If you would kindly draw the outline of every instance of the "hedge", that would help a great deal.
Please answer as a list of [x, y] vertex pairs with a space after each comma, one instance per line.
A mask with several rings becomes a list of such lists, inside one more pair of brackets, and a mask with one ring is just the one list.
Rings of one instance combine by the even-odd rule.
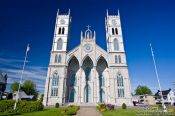
[[69, 106], [65, 109], [65, 114], [69, 116], [69, 115], [73, 116], [71, 115], [76, 115], [77, 111], [81, 108], [79, 106], [71, 105]]
[[44, 107], [42, 103], [38, 101], [23, 101], [23, 100], [18, 102], [17, 105], [17, 107], [15, 111], [13, 109], [15, 101], [13, 100], [4, 100], [0, 101], [0, 112], [10, 112], [8, 113], [14, 112], [21, 113], [28, 112], [39, 111], [43, 110]]

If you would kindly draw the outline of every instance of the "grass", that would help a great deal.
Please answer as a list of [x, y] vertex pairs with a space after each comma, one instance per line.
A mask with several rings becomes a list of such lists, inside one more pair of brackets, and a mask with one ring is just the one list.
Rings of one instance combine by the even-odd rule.
[[136, 116], [136, 111], [132, 109], [114, 109], [116, 110], [106, 111], [102, 113], [103, 115], [104, 116]]
[[[144, 113], [150, 112], [155, 113], [155, 111], [144, 110], [140, 109], [134, 109], [132, 108], [124, 109], [119, 108], [114, 110], [102, 112], [103, 116], [146, 116], [144, 115], [149, 116], [154, 116], [156, 115], [150, 115], [146, 114], [140, 115], [142, 114], [138, 114], [136, 113], [141, 113], [139, 112]], [[157, 114], [156, 116], [170, 116], [170, 115], [165, 115], [166, 114], [162, 115], [164, 114], [160, 115]], [[175, 114], [173, 115], [171, 115], [172, 116], [175, 116]]]
[[67, 115], [71, 115], [71, 113], [76, 112], [79, 110], [77, 108], [79, 107], [69, 107], [65, 108], [67, 107], [63, 107], [61, 108], [46, 108], [42, 111], [31, 112], [27, 113], [22, 113], [18, 114], [12, 113], [6, 113], [0, 112], [0, 116], [14, 115], [17, 116], [65, 116], [67, 113]]
[[65, 108], [47, 108], [42, 111], [33, 112], [29, 113], [24, 113], [20, 115], [24, 116], [32, 116], [30, 115], [35, 116], [64, 116], [64, 112], [63, 109]]
[[[31, 112], [29, 113], [22, 113], [17, 115], [20, 116], [64, 116], [64, 108], [47, 108], [42, 111]], [[9, 114], [11, 113], [4, 113], [0, 112], [0, 116], [4, 116], [13, 114], [14, 115], [13, 113]]]

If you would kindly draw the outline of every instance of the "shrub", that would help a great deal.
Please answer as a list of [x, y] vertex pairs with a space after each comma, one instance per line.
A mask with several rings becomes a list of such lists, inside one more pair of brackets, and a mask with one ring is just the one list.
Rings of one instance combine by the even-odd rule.
[[66, 115], [75, 115], [77, 111], [76, 107], [68, 107], [66, 113]]
[[107, 110], [106, 107], [106, 106], [103, 102], [102, 104], [98, 104], [98, 107], [97, 107], [100, 112], [103, 112]]
[[39, 111], [43, 110], [44, 107], [42, 103], [37, 101], [19, 101], [17, 104], [16, 110], [14, 111], [13, 109], [15, 101], [13, 100], [2, 100], [4, 101], [0, 101], [0, 112], [13, 113], [19, 113], [28, 112]]
[[79, 106], [71, 105], [69, 106], [65, 109], [65, 114], [68, 115], [75, 115], [80, 108]]
[[40, 111], [42, 111], [44, 107], [42, 103], [37, 101], [19, 101], [17, 105], [17, 110], [16, 108], [17, 112], [22, 112], [20, 113], [27, 112]]
[[69, 104], [68, 109], [69, 107], [74, 108], [78, 111], [80, 108], [80, 106], [70, 105]]
[[107, 110], [114, 110], [114, 105], [110, 104], [107, 104], [106, 106]]
[[13, 110], [13, 108], [15, 101], [13, 100], [1, 100], [0, 103], [0, 112], [4, 112], [8, 110]]
[[127, 107], [125, 103], [122, 104], [122, 109], [126, 109]]
[[55, 108], [59, 108], [59, 103], [56, 103], [55, 106]]

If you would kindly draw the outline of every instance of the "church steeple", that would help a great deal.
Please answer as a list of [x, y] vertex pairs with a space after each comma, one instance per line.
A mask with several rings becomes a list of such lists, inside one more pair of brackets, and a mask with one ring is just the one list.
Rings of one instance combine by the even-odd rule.
[[107, 15], [105, 19], [106, 30], [106, 34], [107, 50], [109, 52], [124, 52], [123, 41], [122, 32], [120, 18], [120, 14], [118, 9], [118, 15], [109, 15], [108, 10], [107, 11]]
[[53, 44], [52, 51], [65, 51], [66, 53], [67, 49], [67, 45], [69, 37], [69, 32], [71, 20], [70, 13], [70, 8], [67, 14], [60, 14], [59, 10], [58, 8], [57, 14], [55, 27], [54, 38]]

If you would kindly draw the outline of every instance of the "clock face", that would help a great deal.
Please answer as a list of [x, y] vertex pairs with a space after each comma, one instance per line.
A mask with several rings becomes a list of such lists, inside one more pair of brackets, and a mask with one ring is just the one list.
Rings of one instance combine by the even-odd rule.
[[65, 20], [63, 19], [61, 19], [60, 22], [61, 24], [65, 24]]
[[113, 26], [114, 25], [118, 24], [117, 23], [117, 22], [114, 18], [112, 21]]
[[85, 52], [91, 52], [93, 49], [92, 45], [90, 44], [85, 44], [84, 47]]

